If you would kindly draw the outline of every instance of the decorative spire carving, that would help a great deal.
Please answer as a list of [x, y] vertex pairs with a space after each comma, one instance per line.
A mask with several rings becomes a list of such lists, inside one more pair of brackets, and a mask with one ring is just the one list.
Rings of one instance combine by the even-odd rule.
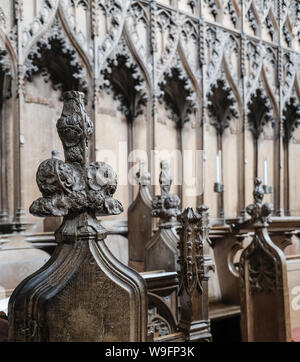
[[179, 293], [181, 304], [181, 315], [179, 323], [179, 329], [183, 331], [187, 337], [187, 341], [198, 341], [202, 340], [209, 341], [211, 338], [207, 306], [208, 302], [208, 288], [209, 270], [214, 269], [214, 266], [209, 255], [205, 255], [205, 251], [210, 242], [208, 234], [209, 230], [208, 208], [202, 204], [195, 212], [192, 208], [186, 208], [178, 218], [181, 225], [177, 230], [180, 239], [178, 243], [179, 255], [178, 262], [180, 266], [180, 271], [178, 272], [179, 280]]
[[178, 272], [180, 282], [179, 295], [183, 293], [184, 288], [190, 296], [196, 287], [199, 293], [203, 294], [202, 279], [204, 273], [203, 258], [203, 243], [196, 237], [198, 236], [195, 231], [195, 227], [200, 219], [200, 215], [191, 208], [186, 208], [178, 218], [183, 227], [178, 229], [178, 233], [180, 237], [178, 247], [180, 254], [178, 261], [180, 265], [180, 272]]
[[152, 236], [152, 201], [152, 197], [149, 188], [151, 178], [145, 160], [141, 159], [139, 163], [139, 170], [136, 174], [136, 179], [139, 185], [138, 195], [128, 209], [128, 233], [129, 255], [129, 265], [136, 270], [140, 271], [140, 272], [145, 270], [146, 246]]
[[262, 186], [262, 181], [260, 178], [256, 178], [254, 182], [255, 187], [253, 193], [254, 200], [254, 204], [249, 205], [246, 209], [247, 213], [250, 215], [255, 227], [267, 227], [269, 222], [271, 221], [269, 216], [272, 212], [273, 211], [273, 207], [272, 203], [268, 203], [262, 204], [263, 199], [264, 195], [264, 190]]
[[186, 208], [178, 218], [182, 227], [177, 229], [180, 240], [178, 243], [178, 247], [180, 255], [178, 261], [180, 265], [179, 280], [180, 280], [179, 295], [185, 290], [190, 296], [196, 288], [201, 295], [203, 292], [202, 281], [208, 281], [208, 272], [210, 268], [206, 267], [203, 247], [205, 242], [209, 243], [209, 231], [208, 208], [204, 205], [200, 205], [195, 212], [192, 208]]
[[38, 186], [43, 196], [32, 203], [30, 211], [33, 215], [42, 217], [49, 216], [66, 216], [72, 214], [80, 214], [86, 212], [94, 216], [101, 216], [105, 215], [118, 214], [123, 211], [122, 205], [112, 197], [117, 187], [117, 176], [111, 167], [103, 162], [98, 162], [88, 163], [88, 139], [93, 132], [93, 125], [84, 108], [84, 94], [80, 92], [71, 91], [64, 93], [64, 105], [61, 118], [57, 121], [57, 129], [64, 148], [65, 158], [65, 162], [55, 157], [42, 162], [38, 169], [36, 178]]
[[179, 208], [180, 204], [180, 200], [178, 196], [174, 194], [170, 194], [170, 190], [172, 182], [172, 178], [169, 172], [169, 164], [166, 160], [162, 160], [160, 165], [161, 169], [159, 180], [161, 191], [161, 195], [155, 196], [153, 200], [153, 207], [152, 216], [157, 217], [161, 219], [166, 222], [170, 221], [172, 218], [178, 216], [181, 212]]

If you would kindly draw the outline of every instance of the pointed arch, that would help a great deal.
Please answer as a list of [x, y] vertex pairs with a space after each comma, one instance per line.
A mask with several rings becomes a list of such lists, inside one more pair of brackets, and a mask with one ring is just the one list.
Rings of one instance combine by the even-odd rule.
[[[161, 48], [161, 52], [160, 57], [157, 57], [156, 63], [154, 66], [156, 70], [156, 76], [157, 82], [156, 86], [163, 81], [165, 75], [172, 66], [173, 62], [176, 61], [177, 52], [178, 48], [178, 44], [180, 37], [181, 28], [175, 20], [178, 20], [177, 16], [173, 17], [172, 16], [171, 12], [164, 8], [160, 8], [157, 13], [156, 20], [157, 25], [160, 29], [162, 43]], [[165, 34], [167, 34], [166, 42], [163, 40]]]
[[[245, 105], [251, 132], [255, 138], [259, 136], [262, 131], [263, 126], [270, 120], [274, 126], [274, 120], [278, 117], [279, 113], [278, 103], [275, 95], [272, 91], [272, 87], [269, 83], [264, 64], [263, 63], [264, 56], [262, 52], [264, 48], [259, 48], [258, 57], [256, 61], [256, 66], [252, 68], [256, 71], [256, 75], [254, 71], [250, 76], [251, 82], [248, 79], [247, 85], [248, 91], [246, 95], [246, 103]], [[265, 109], [265, 112], [259, 113], [255, 113], [255, 104], [260, 108]], [[271, 53], [270, 53], [274, 60], [277, 59], [273, 49], [269, 46], [268, 49]], [[253, 125], [260, 125], [257, 129], [253, 128]], [[259, 119], [260, 115], [263, 118]], [[270, 59], [267, 61], [270, 62]]]
[[92, 59], [89, 58], [86, 52], [79, 43], [73, 33], [69, 25], [62, 9], [62, 4], [57, 0], [45, 1], [38, 15], [29, 26], [28, 29], [23, 30], [23, 61], [26, 62], [31, 53], [35, 51], [39, 47], [39, 43], [45, 39], [48, 33], [52, 31], [52, 27], [59, 21], [61, 29], [64, 31], [64, 36], [70, 44], [76, 51], [90, 78], [92, 77]]
[[[135, 142], [139, 140], [134, 138], [136, 129], [139, 127], [139, 123], [135, 121], [138, 116], [145, 113], [146, 105], [149, 99], [150, 85], [146, 80], [146, 76], [141, 65], [132, 54], [128, 46], [125, 36], [122, 36], [118, 44], [109, 55], [104, 62], [103, 67], [100, 73], [100, 91], [113, 92], [114, 99], [119, 101], [119, 105], [118, 110], [122, 112], [126, 117], [127, 141], [127, 155], [129, 156], [135, 148]], [[134, 185], [128, 184], [128, 200], [129, 204], [133, 201], [134, 189]]]
[[135, 59], [139, 67], [147, 86], [148, 92], [150, 92], [151, 85], [152, 83], [151, 79], [151, 75], [148, 70], [147, 64], [145, 64], [137, 50], [134, 44], [130, 35], [130, 33], [126, 24], [126, 22], [124, 28], [123, 32], [123, 36], [125, 40], [127, 46], [132, 58]]
[[68, 37], [70, 41], [70, 42], [81, 58], [87, 70], [90, 77], [92, 77], [93, 69], [93, 57], [89, 56], [89, 54], [82, 46], [79, 42], [71, 28], [66, 18], [65, 13], [63, 10], [62, 4], [61, 2], [58, 8], [57, 15], [59, 19], [65, 32]]
[[197, 79], [197, 77], [190, 65], [187, 58], [186, 57], [181, 41], [179, 41], [178, 46], [178, 53], [180, 61], [187, 76], [189, 78], [195, 93], [196, 93], [196, 96], [197, 108], [200, 108], [201, 96], [202, 90], [201, 92], [200, 83], [200, 79]]
[[[213, 79], [210, 85], [207, 93], [208, 101], [208, 108], [211, 118], [211, 123], [216, 129], [218, 134], [222, 135], [224, 131], [229, 125], [230, 118], [233, 117], [237, 119], [239, 118], [240, 111], [242, 108], [242, 102], [239, 89], [231, 74], [232, 67], [229, 66], [227, 58], [227, 53], [225, 50], [221, 57], [221, 61]], [[232, 40], [236, 43], [236, 39]]]
[[90, 80], [85, 67], [81, 59], [76, 50], [70, 42], [64, 31], [58, 18], [56, 18], [48, 32], [37, 42], [35, 46], [30, 52], [25, 62], [25, 67], [24, 71], [26, 80], [31, 81], [34, 74], [40, 73], [44, 76], [44, 80], [47, 82], [51, 80], [55, 88], [59, 88], [63, 91], [74, 89], [80, 90], [87, 94], [88, 94], [88, 84]]
[[27, 28], [23, 30], [23, 61], [28, 57], [28, 55], [35, 45], [44, 35], [51, 27], [55, 19], [57, 12], [59, 4], [59, 0], [55, 0], [49, 1], [45, 0], [41, 9], [38, 15]]
[[270, 99], [275, 114], [278, 115], [279, 113], [278, 103], [270, 85], [269, 86], [268, 78], [265, 71], [263, 64], [262, 66], [261, 73], [261, 77], [263, 85], [267, 95]]
[[149, 83], [145, 81], [145, 74], [142, 70], [139, 63], [135, 61], [127, 45], [126, 38], [122, 37], [118, 45], [106, 60], [106, 67], [101, 72], [100, 89], [112, 90], [114, 92], [115, 98], [119, 100], [121, 105], [119, 109], [124, 113], [128, 121], [132, 122], [142, 111], [142, 107], [145, 106], [149, 96]]
[[111, 25], [107, 30], [107, 33], [102, 43], [98, 46], [95, 62], [97, 64], [99, 71], [103, 71], [107, 64], [107, 60], [115, 50], [119, 43], [122, 36], [126, 17], [127, 12], [130, 5], [130, 1], [123, 2], [119, 0], [114, 1], [112, 5], [108, 0], [98, 0], [98, 6], [102, 11], [106, 17], [110, 17]]
[[238, 108], [241, 109], [242, 107], [242, 101], [239, 88], [238, 87], [238, 86], [234, 80], [231, 73], [230, 68], [227, 61], [225, 56], [223, 56], [222, 63], [222, 67], [224, 70], [223, 72], [225, 76], [225, 78], [234, 95], [236, 102], [237, 100]]

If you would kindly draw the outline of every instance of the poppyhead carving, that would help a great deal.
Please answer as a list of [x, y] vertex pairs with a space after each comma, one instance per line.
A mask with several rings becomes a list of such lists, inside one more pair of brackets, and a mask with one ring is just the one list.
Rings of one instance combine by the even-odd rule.
[[259, 178], [254, 179], [254, 189], [253, 194], [254, 200], [254, 204], [247, 206], [246, 210], [249, 215], [250, 215], [255, 227], [266, 227], [271, 220], [270, 218], [270, 214], [271, 214], [273, 210], [273, 206], [271, 203], [267, 203], [263, 204], [264, 193], [264, 189], [261, 185], [263, 181]]
[[37, 183], [43, 197], [34, 201], [30, 208], [30, 213], [36, 216], [66, 216], [70, 214], [78, 214], [86, 212], [94, 216], [115, 215], [121, 213], [123, 210], [121, 203], [112, 197], [116, 190], [117, 186], [117, 175], [111, 167], [103, 162], [98, 162], [88, 163], [88, 139], [93, 132], [93, 124], [86, 113], [84, 105], [84, 94], [80, 92], [71, 91], [64, 94], [64, 104], [61, 117], [57, 123], [57, 130], [63, 145], [66, 160], [65, 162], [57, 158], [51, 158], [41, 163], [38, 169], [36, 177]]

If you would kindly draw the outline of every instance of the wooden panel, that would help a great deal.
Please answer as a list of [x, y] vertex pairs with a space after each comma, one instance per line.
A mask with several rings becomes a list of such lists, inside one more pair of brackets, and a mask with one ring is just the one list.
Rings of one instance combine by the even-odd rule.
[[300, 327], [300, 305], [299, 301], [300, 285], [300, 255], [296, 256], [286, 256], [287, 262], [288, 283], [289, 301], [290, 309], [291, 327], [292, 329]]

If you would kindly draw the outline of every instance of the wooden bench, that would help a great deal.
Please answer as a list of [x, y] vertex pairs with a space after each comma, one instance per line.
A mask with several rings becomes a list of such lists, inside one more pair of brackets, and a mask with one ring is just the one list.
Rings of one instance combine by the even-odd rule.
[[260, 194], [261, 190], [259, 188], [254, 195], [255, 203], [247, 208], [247, 212], [252, 216], [252, 220], [255, 231], [251, 242], [241, 255], [240, 264], [240, 284], [241, 306], [241, 328], [243, 341], [264, 341], [273, 342], [300, 341], [300, 305], [297, 301], [300, 288], [300, 254], [285, 256], [283, 251], [271, 239], [267, 227], [270, 220], [269, 216], [272, 211], [272, 204], [266, 204], [262, 205], [262, 198]]
[[208, 313], [208, 288], [209, 272], [213, 267], [211, 259], [206, 253], [208, 234], [209, 230], [207, 206], [202, 205], [195, 211], [189, 208], [184, 210], [182, 214], [177, 218], [180, 223], [178, 248], [179, 252], [178, 258], [179, 268], [179, 272], [165, 272], [164, 270], [141, 273], [147, 284], [148, 300], [148, 328], [152, 329], [153, 340], [156, 342], [184, 342], [191, 341], [198, 342], [211, 340], [210, 323]]
[[163, 269], [158, 271], [140, 273], [147, 285], [148, 303], [148, 329], [152, 331], [153, 336], [153, 341], [158, 342], [165, 341], [176, 342], [185, 340], [183, 333], [177, 331], [178, 322], [178, 277], [177, 272], [165, 272]]
[[288, 292], [289, 297], [290, 313], [290, 319], [291, 337], [293, 341], [300, 342], [300, 296], [299, 298], [300, 290], [300, 254], [296, 255], [290, 255], [286, 256], [287, 270]]
[[[250, 245], [251, 255], [246, 248], [245, 253], [241, 261], [242, 273], [241, 293], [243, 294], [241, 309], [242, 307], [242, 335], [244, 341], [296, 341], [300, 342], [300, 303], [297, 311], [297, 296], [295, 293], [299, 294], [300, 288], [300, 255], [287, 256], [271, 241], [265, 229], [264, 239], [262, 243], [262, 247], [258, 245]], [[259, 252], [260, 257], [257, 256]]]
[[[212, 275], [210, 282], [218, 283], [220, 294], [209, 303], [209, 315], [211, 320], [216, 320], [235, 317], [240, 314], [240, 293], [239, 270], [239, 261], [241, 253], [250, 243], [254, 234], [253, 224], [251, 220], [242, 221], [235, 219], [228, 219], [228, 226], [212, 226], [210, 233], [210, 239], [216, 266], [216, 275]], [[300, 253], [298, 234], [299, 235], [300, 217], [272, 217], [272, 223], [268, 226], [268, 231], [273, 242], [287, 255], [294, 255]]]

